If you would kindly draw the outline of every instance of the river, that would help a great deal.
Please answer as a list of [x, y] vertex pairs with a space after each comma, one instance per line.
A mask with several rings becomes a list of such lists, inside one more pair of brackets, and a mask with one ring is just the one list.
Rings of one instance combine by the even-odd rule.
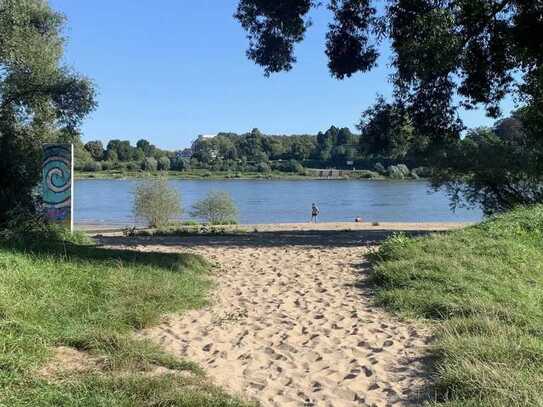
[[[239, 221], [243, 224], [306, 222], [310, 217], [311, 203], [316, 202], [321, 211], [320, 222], [351, 222], [358, 216], [369, 222], [468, 222], [479, 221], [482, 217], [481, 211], [460, 209], [453, 213], [449, 207], [449, 200], [444, 192], [432, 192], [425, 181], [326, 180], [170, 180], [171, 185], [179, 191], [185, 212], [183, 219], [188, 220], [191, 205], [212, 190], [229, 192], [239, 209]], [[77, 180], [74, 187], [75, 211], [75, 223], [81, 225], [87, 224], [120, 226], [134, 224], [134, 218], [132, 211], [133, 193], [138, 180]]]

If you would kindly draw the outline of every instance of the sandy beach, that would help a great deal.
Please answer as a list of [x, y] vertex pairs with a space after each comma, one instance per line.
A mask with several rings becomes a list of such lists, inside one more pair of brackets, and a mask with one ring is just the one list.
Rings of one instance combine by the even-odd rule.
[[[257, 400], [264, 406], [373, 406], [418, 405], [428, 379], [426, 371], [425, 357], [430, 341], [429, 333], [417, 323], [399, 319], [374, 305], [371, 290], [365, 284], [368, 268], [364, 257], [391, 231], [360, 230], [345, 232], [342, 226], [324, 229], [313, 225], [300, 228], [269, 226], [268, 231], [242, 236], [204, 236], [125, 239], [119, 236], [103, 238], [103, 245], [123, 246], [142, 251], [188, 251], [198, 253], [215, 263], [214, 276], [217, 284], [207, 308], [179, 315], [168, 315], [159, 326], [137, 333], [139, 337], [150, 339], [177, 356], [197, 362], [204, 368], [211, 380], [231, 393], [247, 399]], [[414, 233], [451, 228], [444, 225], [412, 225], [408, 228], [403, 224], [392, 230], [407, 230]]]

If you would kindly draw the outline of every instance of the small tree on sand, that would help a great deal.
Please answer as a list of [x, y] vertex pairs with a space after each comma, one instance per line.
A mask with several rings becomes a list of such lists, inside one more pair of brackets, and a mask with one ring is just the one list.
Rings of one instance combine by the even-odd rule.
[[238, 210], [230, 195], [226, 192], [220, 192], [212, 191], [203, 199], [194, 204], [192, 208], [191, 216], [201, 219], [211, 224], [228, 224], [237, 222]]
[[180, 216], [182, 212], [180, 195], [176, 190], [169, 186], [166, 177], [160, 177], [153, 179], [148, 179], [137, 186], [134, 195], [134, 213], [137, 219], [141, 219], [146, 221], [149, 227], [153, 227], [158, 228], [166, 226], [172, 218]]

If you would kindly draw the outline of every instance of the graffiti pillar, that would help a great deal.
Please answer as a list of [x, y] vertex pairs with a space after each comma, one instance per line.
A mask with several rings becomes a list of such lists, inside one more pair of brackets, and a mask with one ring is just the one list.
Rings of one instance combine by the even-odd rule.
[[73, 191], [73, 144], [44, 144], [44, 160], [42, 166], [42, 198], [46, 216], [50, 222], [64, 225], [73, 231], [73, 199], [72, 195]]

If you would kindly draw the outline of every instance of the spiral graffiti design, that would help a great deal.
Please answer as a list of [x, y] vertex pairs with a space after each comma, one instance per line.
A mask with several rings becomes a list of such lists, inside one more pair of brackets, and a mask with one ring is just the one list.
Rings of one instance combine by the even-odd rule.
[[44, 148], [45, 155], [42, 167], [43, 177], [43, 191], [42, 196], [43, 202], [46, 208], [53, 208], [57, 209], [64, 208], [69, 208], [71, 205], [71, 198], [72, 174], [71, 163], [72, 159], [71, 154], [71, 146], [57, 145], [49, 145]]

